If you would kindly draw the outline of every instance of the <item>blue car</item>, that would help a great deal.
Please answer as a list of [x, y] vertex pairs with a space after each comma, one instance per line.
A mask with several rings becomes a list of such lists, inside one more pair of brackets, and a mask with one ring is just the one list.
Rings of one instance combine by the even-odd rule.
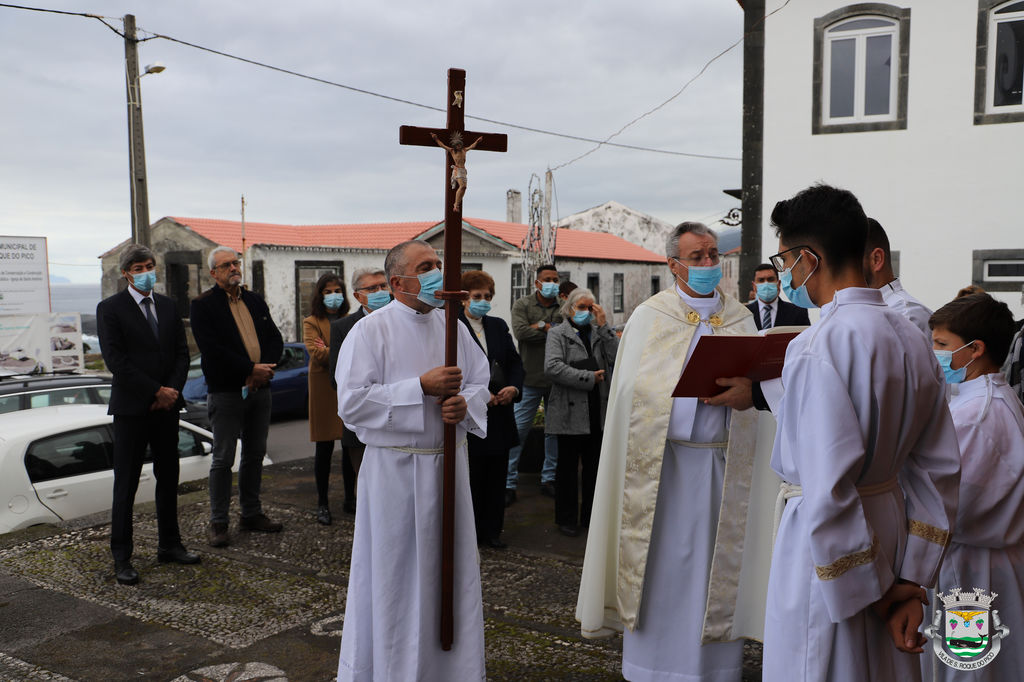
[[[272, 419], [284, 415], [295, 415], [306, 416], [308, 409], [308, 375], [309, 355], [303, 343], [285, 343], [281, 360], [277, 364], [274, 376], [270, 382], [270, 388], [272, 395]], [[207, 387], [201, 367], [201, 355], [197, 353], [191, 358], [187, 381], [182, 392], [183, 396], [188, 403], [205, 404], [207, 400]]]

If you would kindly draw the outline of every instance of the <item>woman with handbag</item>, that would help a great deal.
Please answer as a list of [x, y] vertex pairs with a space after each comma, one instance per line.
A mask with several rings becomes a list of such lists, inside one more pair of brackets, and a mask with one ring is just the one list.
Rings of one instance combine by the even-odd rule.
[[[547, 337], [545, 353], [545, 373], [552, 383], [550, 397], [545, 414], [545, 433], [558, 435], [559, 456], [556, 467], [555, 521], [561, 533], [571, 537], [579, 535], [581, 525], [588, 528], [593, 503], [611, 371], [617, 351], [618, 338], [608, 325], [604, 311], [596, 302], [590, 290], [579, 287], [570, 293], [562, 305], [563, 322], [553, 327]], [[580, 480], [578, 474], [582, 463], [582, 501], [579, 496]]]
[[468, 451], [470, 482], [478, 545], [501, 549], [507, 546], [500, 537], [503, 527], [505, 503], [504, 499], [509, 450], [519, 442], [513, 406], [520, 398], [524, 376], [523, 366], [505, 321], [489, 314], [494, 293], [494, 279], [484, 271], [476, 270], [463, 273], [461, 287], [470, 293], [459, 318], [470, 330], [482, 350], [487, 356], [491, 370], [489, 389], [491, 394], [487, 414], [487, 437], [482, 439], [473, 435], [468, 435]]

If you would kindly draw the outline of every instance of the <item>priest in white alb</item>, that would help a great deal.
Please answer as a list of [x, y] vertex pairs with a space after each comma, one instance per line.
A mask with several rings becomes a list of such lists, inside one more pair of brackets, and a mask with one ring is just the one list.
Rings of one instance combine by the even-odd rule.
[[[445, 367], [445, 318], [433, 293], [441, 286], [441, 262], [433, 248], [424, 241], [407, 241], [393, 248], [386, 257], [385, 269], [395, 300], [354, 325], [341, 348], [336, 373], [340, 417], [366, 446], [358, 481], [357, 512], [338, 673], [338, 681], [483, 680], [485, 675], [481, 585], [467, 465], [466, 433], [485, 438], [489, 372], [488, 361], [463, 324], [458, 326], [458, 367]], [[454, 641], [451, 651], [441, 650], [440, 635], [442, 449], [444, 423], [458, 425], [455, 492]]]
[[791, 342], [786, 353], [772, 467], [787, 483], [786, 502], [772, 556], [764, 640], [763, 679], [793, 682], [882, 682], [918, 680], [923, 587], [934, 584], [956, 517], [960, 471], [959, 452], [938, 365], [920, 329], [886, 304], [879, 290], [867, 288], [862, 267], [867, 222], [858, 200], [848, 191], [817, 184], [776, 205], [771, 217], [779, 238], [780, 253], [770, 258], [787, 298], [801, 307], [821, 307], [820, 319]]
[[759, 420], [770, 422], [772, 416], [708, 405], [696, 398], [672, 398], [672, 392], [700, 336], [757, 333], [750, 310], [717, 287], [722, 275], [716, 235], [702, 223], [684, 222], [673, 230], [666, 243], [667, 264], [674, 276], [674, 286], [651, 297], [632, 313], [622, 336], [611, 385], [592, 517], [576, 614], [584, 637], [597, 638], [623, 630], [623, 675], [628, 680], [739, 682], [742, 675], [743, 637], [761, 637], [771, 535], [770, 511], [779, 480], [768, 470], [768, 447], [755, 457]]

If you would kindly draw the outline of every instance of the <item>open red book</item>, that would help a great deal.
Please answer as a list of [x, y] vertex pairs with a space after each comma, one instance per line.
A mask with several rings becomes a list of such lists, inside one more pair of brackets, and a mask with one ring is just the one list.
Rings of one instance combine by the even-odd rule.
[[783, 326], [770, 329], [762, 334], [750, 335], [712, 335], [700, 337], [693, 353], [672, 394], [673, 397], [711, 397], [726, 390], [715, 383], [717, 379], [743, 376], [757, 382], [781, 377], [787, 345], [807, 326]]

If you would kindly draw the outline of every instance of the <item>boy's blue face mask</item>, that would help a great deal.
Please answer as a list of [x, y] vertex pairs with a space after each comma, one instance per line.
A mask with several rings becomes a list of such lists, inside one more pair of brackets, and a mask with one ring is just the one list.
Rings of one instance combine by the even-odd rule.
[[962, 367], [957, 369], [951, 367], [952, 360], [955, 353], [973, 344], [976, 341], [972, 341], [954, 350], [933, 350], [945, 377], [946, 383], [951, 384], [956, 384], [961, 383], [965, 380], [967, 367], [977, 358], [972, 358], [969, 362]]
[[807, 291], [806, 284], [810, 278], [816, 271], [821, 260], [819, 260], [800, 286], [793, 288], [792, 283], [792, 270], [804, 255], [802, 252], [792, 266], [781, 272], [779, 278], [782, 291], [792, 303], [802, 308], [811, 309], [819, 307], [811, 300]]

